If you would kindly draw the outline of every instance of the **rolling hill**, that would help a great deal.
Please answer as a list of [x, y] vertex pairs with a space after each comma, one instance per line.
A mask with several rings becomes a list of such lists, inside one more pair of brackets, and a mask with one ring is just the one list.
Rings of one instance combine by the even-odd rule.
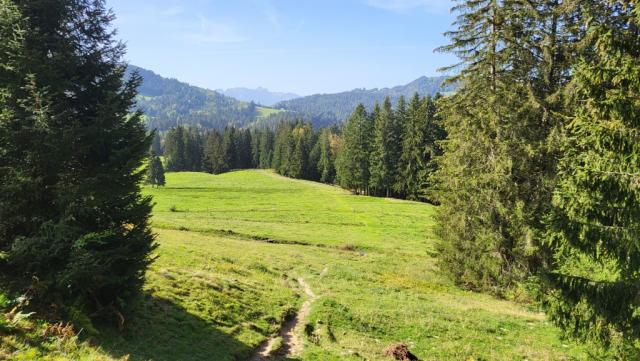
[[144, 111], [148, 128], [153, 129], [164, 130], [183, 124], [203, 127], [208, 129], [213, 128], [221, 129], [229, 125], [237, 127], [244, 127], [267, 114], [272, 114], [278, 110], [262, 107], [250, 102], [241, 101], [215, 91], [198, 87], [173, 79], [165, 78], [149, 70], [130, 65], [127, 74], [137, 71], [142, 77], [143, 81], [140, 87], [137, 101], [139, 108]]
[[385, 97], [390, 97], [393, 104], [395, 104], [400, 96], [410, 97], [416, 92], [422, 96], [430, 95], [434, 95], [439, 92], [444, 93], [452, 91], [456, 88], [453, 85], [441, 86], [446, 77], [425, 77], [423, 76], [405, 85], [390, 88], [376, 89], [356, 89], [344, 92], [332, 94], [319, 94], [303, 97], [281, 102], [274, 105], [275, 108], [293, 111], [300, 114], [304, 114], [308, 118], [316, 119], [316, 122], [321, 122], [327, 123], [344, 121], [353, 111], [360, 102], [369, 110], [373, 109], [375, 103], [382, 103]]

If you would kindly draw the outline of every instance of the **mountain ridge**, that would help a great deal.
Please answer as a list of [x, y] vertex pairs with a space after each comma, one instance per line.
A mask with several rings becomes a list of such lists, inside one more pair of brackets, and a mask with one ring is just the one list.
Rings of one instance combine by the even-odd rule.
[[441, 85], [448, 78], [444, 76], [430, 77], [422, 76], [406, 84], [387, 88], [375, 88], [371, 89], [359, 88], [337, 93], [324, 93], [311, 95], [277, 103], [273, 107], [315, 117], [320, 117], [326, 122], [343, 122], [348, 117], [358, 104], [362, 103], [368, 110], [372, 110], [376, 103], [382, 103], [387, 96], [395, 105], [401, 95], [407, 98], [416, 93], [422, 96], [432, 96], [439, 92], [446, 93], [455, 90], [455, 85]]
[[270, 91], [269, 89], [262, 87], [253, 88], [241, 87], [233, 87], [225, 90], [219, 89], [218, 91], [225, 95], [229, 96], [242, 101], [251, 102], [251, 101], [266, 106], [272, 106], [279, 102], [299, 98], [299, 95], [291, 92], [282, 92]]
[[[388, 88], [372, 89], [358, 88], [344, 92], [316, 94], [278, 102], [271, 106], [262, 106], [256, 101], [243, 101], [217, 90], [213, 90], [192, 85], [173, 78], [164, 77], [150, 70], [133, 65], [128, 65], [127, 76], [136, 71], [142, 76], [143, 80], [138, 90], [137, 105], [145, 114], [145, 118], [148, 128], [163, 131], [179, 125], [187, 125], [210, 129], [224, 129], [227, 125], [239, 128], [248, 127], [272, 127], [283, 121], [290, 121], [300, 119], [311, 122], [314, 127], [323, 127], [343, 122], [353, 111], [360, 102], [370, 111], [376, 103], [382, 103], [387, 95], [395, 105], [400, 96], [410, 97], [416, 92], [422, 96], [433, 95], [439, 92], [447, 92], [456, 89], [453, 85], [440, 87], [446, 77], [432, 77], [422, 76], [409, 83]], [[246, 88], [229, 88], [233, 89], [248, 89]], [[294, 93], [280, 93], [292, 95]]]

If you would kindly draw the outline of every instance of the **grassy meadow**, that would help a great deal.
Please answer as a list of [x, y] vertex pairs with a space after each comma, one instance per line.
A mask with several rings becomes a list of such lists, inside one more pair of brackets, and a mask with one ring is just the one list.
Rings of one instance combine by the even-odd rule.
[[390, 343], [405, 342], [420, 360], [581, 360], [589, 358], [584, 349], [559, 338], [558, 332], [538, 313], [511, 302], [460, 290], [439, 274], [434, 257], [433, 215], [438, 209], [428, 204], [353, 195], [336, 187], [281, 177], [270, 171], [248, 170], [213, 176], [201, 173], [168, 173], [165, 188], [145, 188], [144, 192], [155, 199], [153, 225], [158, 235], [157, 259], [148, 272], [144, 293], [131, 314], [126, 316], [124, 332], [107, 329], [95, 335], [80, 335], [80, 341], [42, 336], [42, 330], [47, 326], [29, 318], [14, 326], [20, 332], [8, 332], [0, 327], [0, 359], [27, 360], [37, 358], [51, 360], [246, 360], [270, 336], [278, 333], [281, 324], [298, 310], [306, 298], [297, 280], [302, 277], [317, 296], [300, 331], [304, 346], [303, 352], [289, 360], [389, 360], [383, 351]]

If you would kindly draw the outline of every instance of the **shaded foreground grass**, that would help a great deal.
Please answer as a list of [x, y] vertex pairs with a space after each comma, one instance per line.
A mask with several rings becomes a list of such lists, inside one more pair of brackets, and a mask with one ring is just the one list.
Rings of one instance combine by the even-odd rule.
[[[405, 342], [421, 360], [512, 360], [517, 359], [540, 360], [587, 359], [583, 348], [560, 340], [557, 331], [546, 322], [541, 314], [529, 311], [513, 303], [457, 289], [439, 274], [432, 255], [435, 239], [432, 234], [434, 207], [420, 203], [356, 196], [337, 188], [310, 182], [286, 179], [268, 171], [242, 171], [216, 176], [194, 173], [168, 174], [166, 188], [144, 190], [156, 200], [153, 222], [159, 237], [158, 259], [148, 272], [145, 293], [126, 322], [125, 332], [104, 331], [89, 343], [74, 344], [64, 349], [55, 345], [37, 352], [52, 359], [116, 359], [129, 355], [129, 360], [241, 360], [249, 358], [256, 347], [278, 330], [283, 321], [301, 306], [303, 293], [295, 279], [303, 276], [317, 297], [301, 333], [305, 346], [299, 360], [385, 360], [383, 349], [391, 343]], [[1, 341], [14, 340], [12, 345], [0, 347], [4, 355], [19, 357], [33, 351], [37, 344], [56, 341], [12, 335], [3, 337]]]

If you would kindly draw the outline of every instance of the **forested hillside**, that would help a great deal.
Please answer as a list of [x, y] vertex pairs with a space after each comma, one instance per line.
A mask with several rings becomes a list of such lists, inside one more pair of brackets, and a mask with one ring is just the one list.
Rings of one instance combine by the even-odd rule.
[[393, 103], [397, 103], [400, 97], [410, 98], [415, 93], [424, 96], [432, 96], [438, 93], [445, 93], [454, 90], [455, 86], [450, 84], [443, 86], [442, 84], [446, 77], [427, 77], [423, 76], [405, 85], [380, 89], [359, 89], [333, 94], [317, 94], [278, 103], [273, 106], [276, 108], [294, 111], [305, 115], [305, 119], [309, 119], [316, 126], [321, 123], [328, 124], [342, 122], [349, 117], [358, 104], [363, 104], [367, 111], [372, 111], [376, 103], [381, 104], [387, 96]]
[[261, 117], [268, 108], [260, 107], [251, 102], [244, 102], [211, 90], [197, 87], [174, 79], [167, 79], [149, 70], [130, 65], [127, 70], [128, 76], [136, 70], [143, 79], [136, 102], [145, 115], [147, 127], [151, 129], [165, 130], [180, 125], [187, 125], [198, 126], [209, 129], [222, 129], [227, 126], [243, 127]]

